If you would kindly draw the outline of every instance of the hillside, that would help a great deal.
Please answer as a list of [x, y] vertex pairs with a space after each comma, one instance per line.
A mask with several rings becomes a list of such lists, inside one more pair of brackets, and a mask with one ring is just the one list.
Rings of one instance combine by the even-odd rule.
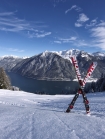
[[74, 95], [57, 95], [53, 96], [47, 95], [39, 95], [18, 91], [0, 90], [0, 139], [90, 139], [104, 139], [105, 137], [105, 93], [88, 94], [88, 98], [90, 102], [91, 111], [91, 115], [89, 116], [85, 114], [85, 111], [83, 103], [82, 97], [80, 96], [77, 101], [74, 108], [71, 113], [64, 113], [73, 96]]

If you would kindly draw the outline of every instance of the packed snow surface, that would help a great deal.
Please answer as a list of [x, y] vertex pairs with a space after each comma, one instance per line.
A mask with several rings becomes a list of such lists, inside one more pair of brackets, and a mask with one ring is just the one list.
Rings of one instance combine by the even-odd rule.
[[70, 113], [66, 113], [64, 112], [67, 108], [68, 104], [72, 101], [73, 95], [57, 95], [53, 96], [49, 95], [38, 95], [30, 93], [19, 91], [0, 90], [0, 139], [105, 139], [105, 92], [101, 93], [91, 94], [87, 94], [87, 96], [90, 102], [91, 112], [90, 116], [85, 113], [85, 110], [83, 102], [81, 95], [76, 102], [74, 109]]

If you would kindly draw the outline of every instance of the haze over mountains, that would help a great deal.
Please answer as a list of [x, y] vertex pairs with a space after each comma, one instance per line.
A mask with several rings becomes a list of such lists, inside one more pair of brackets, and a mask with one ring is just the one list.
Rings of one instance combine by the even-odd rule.
[[90, 54], [86, 52], [75, 49], [70, 49], [72, 50], [67, 50], [56, 52], [58, 51], [51, 51], [53, 52], [46, 51], [44, 52], [26, 59], [12, 56], [0, 57], [0, 66], [4, 68], [6, 70], [12, 71], [27, 77], [38, 79], [57, 80], [72, 80], [76, 78], [74, 69], [71, 62], [70, 58], [72, 55], [76, 55], [80, 69], [81, 74], [84, 76], [86, 73], [88, 68], [91, 63], [91, 62], [96, 61], [98, 64], [97, 68], [95, 70], [92, 75], [94, 79], [95, 78], [99, 78], [103, 72], [104, 74], [105, 72], [105, 53], [95, 52], [97, 53]]

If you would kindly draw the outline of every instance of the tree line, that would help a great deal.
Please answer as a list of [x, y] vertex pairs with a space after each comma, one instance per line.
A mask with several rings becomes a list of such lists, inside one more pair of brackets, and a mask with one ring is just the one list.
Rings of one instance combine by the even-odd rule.
[[86, 88], [86, 92], [101, 92], [105, 91], [105, 74], [103, 73], [102, 73], [100, 78], [95, 82], [93, 82], [88, 86], [90, 87]]

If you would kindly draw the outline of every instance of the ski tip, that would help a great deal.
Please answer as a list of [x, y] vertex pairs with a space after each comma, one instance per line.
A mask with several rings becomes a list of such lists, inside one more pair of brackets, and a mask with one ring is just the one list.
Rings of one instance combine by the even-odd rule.
[[89, 112], [87, 112], [87, 116], [90, 116], [92, 114]]
[[64, 112], [69, 113], [70, 113], [70, 109], [68, 109]]

